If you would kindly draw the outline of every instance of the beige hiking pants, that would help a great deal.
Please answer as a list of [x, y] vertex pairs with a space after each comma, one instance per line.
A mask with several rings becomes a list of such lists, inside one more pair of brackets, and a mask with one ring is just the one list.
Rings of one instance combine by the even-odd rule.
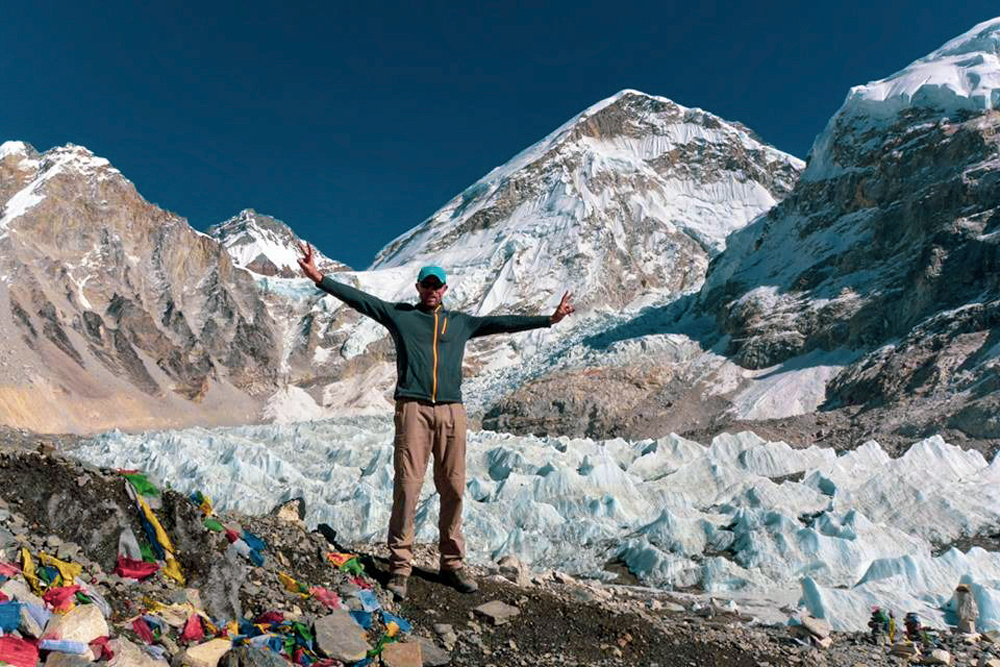
[[464, 556], [464, 542], [461, 527], [466, 465], [466, 411], [461, 403], [434, 404], [412, 399], [401, 399], [396, 402], [395, 419], [393, 503], [388, 534], [391, 573], [409, 575], [412, 568], [415, 511], [430, 455], [434, 458], [433, 476], [436, 489], [440, 497], [439, 534], [440, 568], [445, 570], [461, 568]]

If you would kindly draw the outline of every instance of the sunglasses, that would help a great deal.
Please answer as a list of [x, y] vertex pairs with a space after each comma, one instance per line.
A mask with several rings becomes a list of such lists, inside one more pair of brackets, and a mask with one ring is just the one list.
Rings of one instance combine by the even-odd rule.
[[436, 279], [425, 279], [419, 283], [422, 288], [435, 290], [440, 289], [445, 284]]

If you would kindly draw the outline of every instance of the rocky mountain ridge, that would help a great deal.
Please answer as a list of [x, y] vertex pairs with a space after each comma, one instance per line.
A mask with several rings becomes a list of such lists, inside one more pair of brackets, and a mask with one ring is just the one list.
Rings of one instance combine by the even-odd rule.
[[[856, 87], [816, 141], [808, 167], [764, 144], [739, 124], [628, 89], [591, 107], [478, 181], [424, 222], [386, 246], [368, 271], [354, 271], [323, 257], [327, 271], [387, 300], [412, 300], [415, 269], [423, 263], [441, 263], [452, 275], [448, 306], [477, 314], [546, 312], [566, 288], [575, 292], [580, 315], [555, 330], [477, 341], [465, 359], [470, 410], [489, 428], [520, 432], [646, 437], [674, 431], [701, 438], [729, 428], [763, 429], [768, 435], [849, 447], [870, 436], [888, 444], [945, 430], [954, 441], [997, 438], [996, 313], [998, 117], [993, 98], [999, 71], [996, 20], [985, 22], [887, 79]], [[0, 148], [0, 192], [6, 200], [0, 220], [0, 312], [11, 313], [0, 363], [11, 364], [11, 385], [0, 389], [0, 409], [9, 423], [44, 430], [90, 430], [108, 427], [322, 418], [345, 410], [387, 411], [394, 377], [393, 348], [384, 330], [292, 275], [297, 236], [284, 223], [248, 210], [202, 235], [178, 217], [145, 203], [119, 172], [84, 148], [69, 146], [41, 154], [16, 141]], [[26, 408], [40, 399], [51, 415]]]
[[83, 147], [68, 145], [40, 154], [21, 142], [5, 142], [0, 149], [0, 189], [9, 193], [0, 222], [0, 308], [3, 314], [5, 381], [0, 391], [0, 409], [5, 423], [45, 431], [70, 431], [189, 423], [192, 408], [208, 422], [254, 419], [255, 395], [275, 381], [275, 365], [269, 340], [273, 323], [249, 274], [234, 267], [227, 253], [211, 238], [192, 229], [182, 218], [147, 203], [118, 171]]
[[[564, 291], [573, 291], [578, 308], [585, 312], [620, 312], [651, 301], [668, 300], [699, 285], [710, 258], [723, 246], [726, 234], [768, 208], [788, 191], [802, 166], [800, 161], [761, 143], [749, 130], [698, 109], [690, 109], [665, 99], [626, 89], [586, 110], [540, 141], [482, 178], [423, 223], [389, 244], [368, 271], [338, 275], [389, 301], [413, 300], [415, 275], [419, 266], [435, 262], [450, 271], [448, 307], [476, 314], [550, 312]], [[313, 359], [312, 367], [291, 376], [290, 387], [269, 402], [268, 412], [283, 420], [303, 415], [318, 418], [344, 407], [385, 412], [394, 381], [391, 344], [385, 331], [334, 303], [313, 309], [314, 294], [290, 283], [268, 286], [288, 295], [285, 337], [301, 359]], [[574, 326], [570, 321], [555, 331], [475, 341], [466, 357], [466, 376], [479, 384], [501, 383], [498, 374], [520, 365]], [[474, 388], [471, 397], [487, 394]]]
[[[249, 209], [201, 235], [181, 218], [147, 203], [117, 170], [82, 147], [68, 146], [39, 154], [21, 141], [3, 144], [0, 190], [4, 195], [2, 248], [5, 304], [11, 341], [2, 355], [18, 365], [0, 408], [6, 422], [39, 430], [87, 431], [115, 426], [139, 428], [161, 425], [318, 417], [343, 409], [384, 410], [393, 384], [393, 350], [385, 332], [294, 276], [298, 238], [285, 224]], [[615, 311], [694, 289], [727, 233], [772, 205], [791, 188], [802, 163], [759, 142], [748, 130], [702, 111], [634, 91], [625, 91], [591, 108], [480, 181], [423, 224], [389, 246], [370, 271], [357, 272], [321, 256], [322, 267], [386, 299], [411, 300], [417, 265], [436, 260], [452, 274], [449, 306], [477, 313], [548, 311], [565, 289], [573, 289], [582, 308]], [[466, 371], [473, 377], [516, 366], [546, 341], [545, 333], [479, 343], [470, 349]], [[46, 415], [25, 409], [37, 396], [51, 409]]]
[[[576, 356], [586, 361], [539, 378], [496, 403], [487, 413], [486, 425], [500, 429], [646, 437], [674, 428], [693, 437], [728, 428], [750, 428], [800, 441], [820, 441], [848, 448], [872, 437], [887, 443], [951, 430], [953, 439], [990, 447], [1000, 433], [996, 417], [998, 349], [995, 332], [1000, 290], [997, 282], [1000, 158], [997, 99], [1000, 76], [1000, 18], [979, 25], [891, 77], [852, 89], [844, 104], [817, 139], [803, 175], [787, 198], [727, 238], [727, 249], [713, 259], [698, 297], [647, 311], [615, 332], [578, 342]], [[657, 350], [663, 336], [699, 342], [683, 354], [673, 342], [665, 353], [614, 368], [599, 367], [600, 352], [640, 343]]]

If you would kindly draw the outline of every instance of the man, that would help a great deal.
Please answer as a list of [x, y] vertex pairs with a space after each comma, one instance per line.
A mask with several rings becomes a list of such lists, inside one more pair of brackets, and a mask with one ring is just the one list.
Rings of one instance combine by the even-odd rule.
[[445, 309], [441, 301], [448, 288], [445, 271], [437, 266], [423, 266], [417, 277], [418, 304], [390, 303], [321, 274], [315, 265], [311, 244], [299, 245], [303, 256], [298, 262], [304, 274], [325, 291], [386, 327], [394, 340], [397, 356], [397, 384], [395, 389], [394, 490], [388, 537], [391, 577], [387, 587], [397, 599], [405, 599], [411, 566], [415, 511], [429, 457], [434, 456], [433, 480], [440, 497], [439, 541], [441, 581], [466, 594], [479, 590], [475, 580], [462, 569], [465, 551], [461, 528], [463, 496], [465, 488], [466, 418], [460, 389], [465, 345], [468, 339], [498, 333], [509, 333], [551, 326], [575, 311], [566, 292], [552, 316], [507, 316], [477, 317]]

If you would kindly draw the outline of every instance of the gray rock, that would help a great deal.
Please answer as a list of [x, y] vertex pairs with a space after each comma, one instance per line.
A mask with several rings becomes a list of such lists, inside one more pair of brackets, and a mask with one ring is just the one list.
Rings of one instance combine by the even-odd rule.
[[508, 555], [500, 559], [498, 565], [500, 574], [517, 585], [523, 587], [527, 587], [531, 582], [527, 568], [516, 556]]
[[34, 604], [44, 609], [46, 606], [44, 601], [40, 598], [32, 593], [26, 584], [17, 579], [8, 579], [0, 588], [0, 592], [5, 593], [8, 597], [20, 602], [25, 602]]
[[806, 615], [801, 618], [800, 620], [803, 626], [813, 635], [821, 639], [823, 639], [829, 636], [831, 631], [831, 625], [825, 620]]
[[93, 663], [84, 656], [53, 651], [48, 656], [44, 662], [45, 667], [90, 667]]
[[317, 620], [314, 627], [315, 638], [317, 646], [320, 652], [327, 657], [347, 663], [359, 661], [365, 657], [370, 647], [365, 638], [365, 632], [345, 609], [334, 609], [331, 613]]
[[57, 550], [56, 557], [62, 560], [79, 562], [78, 556], [81, 550], [81, 548], [76, 544], [72, 542], [65, 542], [59, 546]]
[[512, 618], [521, 612], [515, 607], [508, 605], [502, 601], [494, 600], [481, 605], [472, 610], [475, 614], [485, 619], [494, 625], [501, 625], [507, 622]]
[[354, 596], [361, 591], [361, 588], [355, 584], [348, 582], [338, 587], [338, 592], [342, 598], [349, 598]]
[[167, 634], [165, 633], [160, 637], [159, 642], [167, 651], [172, 656], [176, 655], [181, 652], [179, 647], [173, 639]]
[[442, 667], [451, 663], [451, 659], [450, 653], [440, 648], [432, 642], [423, 638], [416, 638], [421, 646], [423, 665], [425, 667]]
[[[25, 603], [20, 607], [20, 620], [18, 630], [23, 636], [36, 638], [40, 638], [44, 630], [43, 626], [32, 614]], [[40, 608], [38, 613], [45, 613], [44, 608]]]
[[219, 662], [219, 667], [288, 667], [289, 663], [279, 655], [271, 651], [248, 646], [241, 646], [228, 651]]
[[271, 515], [286, 521], [300, 521], [304, 520], [306, 510], [304, 498], [300, 497], [285, 501], [272, 508]]
[[222, 558], [215, 558], [210, 561], [209, 570], [201, 587], [201, 598], [204, 605], [204, 610], [212, 617], [218, 619], [233, 620], [242, 618], [242, 610], [239, 595], [240, 589], [246, 577], [246, 569], [234, 546], [230, 545], [226, 550]]

